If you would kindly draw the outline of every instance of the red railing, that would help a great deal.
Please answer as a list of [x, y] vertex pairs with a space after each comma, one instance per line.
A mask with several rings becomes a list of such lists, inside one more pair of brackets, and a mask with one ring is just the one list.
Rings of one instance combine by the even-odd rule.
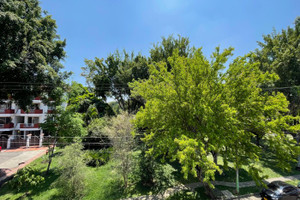
[[43, 110], [41, 109], [36, 109], [28, 110], [28, 112], [25, 112], [22, 108], [21, 110], [21, 114], [27, 114], [25, 113], [32, 114], [42, 114], [43, 112]]
[[39, 123], [35, 124], [31, 123], [25, 124], [26, 123], [21, 123], [20, 126], [20, 128], [39, 128]]
[[9, 123], [7, 124], [0, 124], [0, 128], [14, 128], [14, 123]]
[[0, 110], [0, 113], [3, 114], [11, 114], [15, 113], [15, 110], [13, 109], [7, 109], [3, 110]]
[[48, 114], [52, 114], [53, 112], [53, 110], [48, 110], [47, 112]]

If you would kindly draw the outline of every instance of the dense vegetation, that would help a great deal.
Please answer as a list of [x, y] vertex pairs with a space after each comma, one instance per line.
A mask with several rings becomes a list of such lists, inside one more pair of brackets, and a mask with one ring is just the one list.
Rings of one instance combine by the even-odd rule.
[[[27, 107], [35, 96], [42, 96], [45, 102], [58, 104], [55, 110], [41, 126], [46, 133], [54, 137], [53, 145], [49, 147], [49, 154], [35, 161], [30, 167], [20, 170], [13, 179], [4, 185], [0, 192], [2, 198], [23, 199], [117, 199], [140, 195], [163, 194], [165, 190], [176, 185], [196, 182], [203, 183], [204, 187], [193, 192], [181, 191], [168, 198], [171, 199], [190, 198], [188, 199], [207, 198], [214, 196], [214, 180], [237, 182], [236, 188], [228, 189], [241, 194], [258, 190], [265, 185], [262, 179], [300, 173], [293, 169], [300, 153], [299, 144], [300, 118], [299, 114], [300, 80], [300, 19], [296, 19], [294, 27], [264, 36], [259, 49], [228, 62], [233, 55], [233, 47], [222, 50], [218, 46], [209, 59], [205, 57], [200, 47], [191, 47], [188, 38], [179, 36], [164, 38], [152, 48], [147, 56], [117, 50], [106, 58], [96, 58], [92, 60], [86, 60], [82, 75], [86, 78], [87, 86], [74, 82], [67, 85], [64, 81], [70, 74], [61, 72], [62, 66], [60, 62], [65, 56], [64, 48], [66, 43], [56, 36], [56, 23], [47, 13], [43, 14], [37, 0], [0, 0], [0, 50], [0, 71], [1, 87], [0, 99], [13, 99], [23, 108]], [[238, 185], [239, 181], [254, 180], [258, 186], [240, 190]], [[107, 103], [107, 98], [114, 98], [115, 102]], [[63, 100], [66, 107], [59, 106]], [[216, 189], [225, 189], [221, 185]]]

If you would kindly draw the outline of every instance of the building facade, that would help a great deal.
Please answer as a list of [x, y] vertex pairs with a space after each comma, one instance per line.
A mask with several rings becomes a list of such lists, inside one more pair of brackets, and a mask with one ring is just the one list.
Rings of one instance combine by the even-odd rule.
[[26, 138], [26, 135], [30, 134], [33, 136], [39, 136], [42, 134], [42, 130], [39, 125], [44, 122], [48, 114], [52, 113], [53, 108], [46, 105], [42, 103], [41, 99], [38, 97], [33, 100], [32, 104], [29, 109], [25, 111], [21, 109], [13, 102], [8, 100], [1, 104], [0, 105], [0, 135], [9, 135], [15, 137]]

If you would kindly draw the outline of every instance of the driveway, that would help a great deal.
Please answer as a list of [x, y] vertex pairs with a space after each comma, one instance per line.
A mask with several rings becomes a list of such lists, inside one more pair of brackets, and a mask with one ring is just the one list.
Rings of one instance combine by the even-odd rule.
[[45, 150], [38, 150], [34, 151], [28, 151], [10, 152], [0, 152], [0, 169], [10, 169], [18, 167], [20, 163], [23, 163], [29, 160], [30, 160], [43, 152], [45, 152]]

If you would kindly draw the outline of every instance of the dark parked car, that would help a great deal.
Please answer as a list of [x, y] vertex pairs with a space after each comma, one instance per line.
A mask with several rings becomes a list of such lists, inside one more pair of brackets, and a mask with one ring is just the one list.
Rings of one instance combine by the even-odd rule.
[[260, 194], [262, 198], [262, 200], [300, 200], [300, 189], [294, 186], [281, 181], [273, 181], [267, 185], [268, 187], [267, 189], [263, 189], [261, 193]]

